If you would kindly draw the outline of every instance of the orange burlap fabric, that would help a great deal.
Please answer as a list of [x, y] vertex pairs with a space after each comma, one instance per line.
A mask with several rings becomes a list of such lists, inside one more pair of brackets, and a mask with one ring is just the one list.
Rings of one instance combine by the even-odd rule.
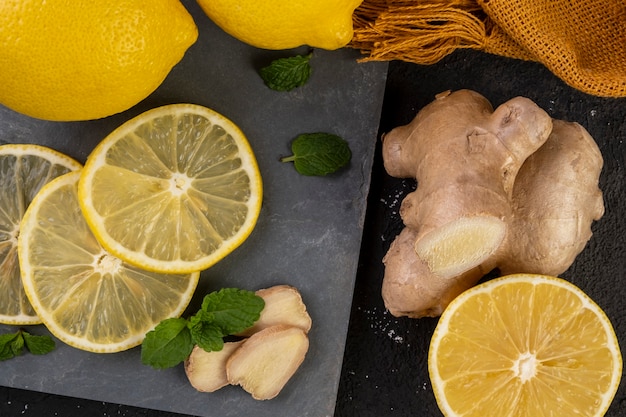
[[456, 49], [469, 48], [509, 57], [540, 62], [570, 86], [592, 95], [608, 97], [626, 97], [626, 0], [365, 0], [354, 13], [355, 34], [350, 46], [361, 50], [366, 56], [363, 60], [400, 60], [422, 64], [433, 64]]

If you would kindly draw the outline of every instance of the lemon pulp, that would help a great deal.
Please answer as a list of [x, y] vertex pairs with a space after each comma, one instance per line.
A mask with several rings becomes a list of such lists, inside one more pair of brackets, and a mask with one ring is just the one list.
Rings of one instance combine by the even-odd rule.
[[490, 281], [468, 290], [452, 302], [443, 313], [433, 336], [429, 353], [429, 370], [437, 402], [445, 416], [476, 416], [495, 415], [503, 417], [514, 416], [566, 415], [601, 416], [606, 412], [617, 390], [621, 376], [622, 360], [616, 336], [609, 320], [602, 310], [578, 288], [563, 279], [538, 275], [518, 274]]

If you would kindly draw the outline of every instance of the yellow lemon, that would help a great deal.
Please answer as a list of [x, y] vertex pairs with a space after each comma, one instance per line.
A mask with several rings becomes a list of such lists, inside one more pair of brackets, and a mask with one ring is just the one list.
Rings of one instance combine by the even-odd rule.
[[103, 140], [88, 157], [81, 175], [79, 186], [80, 203], [87, 221], [96, 237], [109, 252], [129, 263], [148, 270], [171, 273], [182, 273], [205, 269], [217, 262], [241, 244], [253, 230], [260, 212], [262, 197], [262, 183], [255, 156], [245, 136], [237, 126], [223, 116], [205, 107], [189, 104], [174, 104], [150, 110], [123, 124]]
[[92, 234], [83, 217], [78, 201], [77, 185], [81, 171], [74, 171], [59, 177], [42, 187], [27, 210], [21, 222], [21, 231], [18, 242], [19, 259], [25, 291], [35, 310], [48, 329], [63, 342], [80, 349], [95, 352], [117, 352], [136, 346], [142, 342], [146, 334], [162, 320], [180, 315], [189, 303], [199, 279], [199, 272], [183, 275], [151, 273], [126, 264], [103, 249]]
[[18, 257], [18, 237], [20, 233], [20, 223], [25, 212], [30, 203], [41, 187], [53, 179], [63, 174], [80, 169], [81, 164], [69, 157], [43, 146], [27, 144], [9, 144], [0, 146], [0, 323], [19, 325], [37, 324], [41, 322], [28, 300], [24, 291], [21, 279]]
[[8, 0], [0, 2], [0, 103], [18, 112], [37, 118], [60, 121], [85, 120], [105, 117], [128, 109], [152, 93], [163, 81], [173, 66], [181, 60], [185, 52], [197, 39], [197, 28], [191, 16], [178, 0], [117, 0], [78, 2], [69, 0], [41, 1], [27, 0]]
[[289, 1], [279, 0], [196, 0], [208, 17], [230, 35], [244, 42], [256, 47], [275, 50], [292, 48], [304, 45], [331, 50], [340, 48], [348, 44], [353, 35], [352, 15], [355, 9], [361, 4], [363, 0], [293, 0]]
[[489, 281], [465, 292], [452, 301], [441, 316], [431, 341], [428, 361], [432, 385], [440, 408], [445, 416], [481, 417], [488, 416], [510, 417], [533, 416], [574, 416], [599, 417], [605, 414], [618, 388], [622, 370], [622, 359], [616, 335], [610, 321], [600, 307], [577, 287], [562, 279], [539, 275], [519, 274]]

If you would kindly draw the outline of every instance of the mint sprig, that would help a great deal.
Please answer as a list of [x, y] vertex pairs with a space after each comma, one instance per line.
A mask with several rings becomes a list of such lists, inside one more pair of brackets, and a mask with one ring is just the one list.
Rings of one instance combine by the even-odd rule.
[[142, 363], [157, 369], [170, 368], [187, 359], [196, 344], [206, 351], [220, 351], [223, 347], [224, 337], [236, 334], [252, 326], [259, 318], [261, 312], [265, 305], [264, 300], [253, 292], [234, 288], [226, 288], [209, 294], [204, 297], [200, 310], [188, 319], [182, 318], [172, 318], [161, 321], [152, 331], [147, 333], [141, 347], [141, 357]]
[[14, 333], [9, 333], [0, 335], [0, 361], [7, 360], [22, 354], [25, 347], [31, 354], [42, 355], [48, 353], [55, 349], [55, 342], [50, 336], [42, 336], [32, 335], [24, 330], [21, 329]]
[[333, 134], [319, 132], [299, 135], [292, 143], [291, 148], [293, 155], [281, 158], [280, 162], [293, 162], [296, 170], [302, 175], [313, 176], [323, 176], [334, 172], [338, 170], [349, 162], [352, 155], [348, 144], [345, 140], [338, 136]]
[[192, 350], [194, 345], [192, 339], [187, 320], [183, 318], [172, 318], [161, 321], [152, 331], [147, 333], [141, 348], [141, 357], [142, 363], [154, 367], [152, 368], [160, 369], [172, 367], [185, 360]]
[[267, 66], [260, 69], [259, 74], [267, 86], [271, 89], [278, 91], [290, 91], [305, 84], [310, 77], [312, 70], [310, 63], [312, 53], [309, 54], [277, 59], [273, 61]]

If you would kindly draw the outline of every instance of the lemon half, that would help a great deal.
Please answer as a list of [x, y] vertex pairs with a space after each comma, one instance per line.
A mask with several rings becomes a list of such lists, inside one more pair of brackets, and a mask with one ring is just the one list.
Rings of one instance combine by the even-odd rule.
[[539, 275], [519, 274], [489, 281], [465, 292], [452, 301], [442, 315], [432, 338], [429, 354], [429, 370], [436, 399], [444, 416], [483, 417], [489, 415], [504, 417], [527, 416], [576, 416], [599, 417], [605, 414], [618, 388], [622, 370], [622, 359], [616, 335], [608, 318], [598, 305], [574, 285], [562, 279]]

